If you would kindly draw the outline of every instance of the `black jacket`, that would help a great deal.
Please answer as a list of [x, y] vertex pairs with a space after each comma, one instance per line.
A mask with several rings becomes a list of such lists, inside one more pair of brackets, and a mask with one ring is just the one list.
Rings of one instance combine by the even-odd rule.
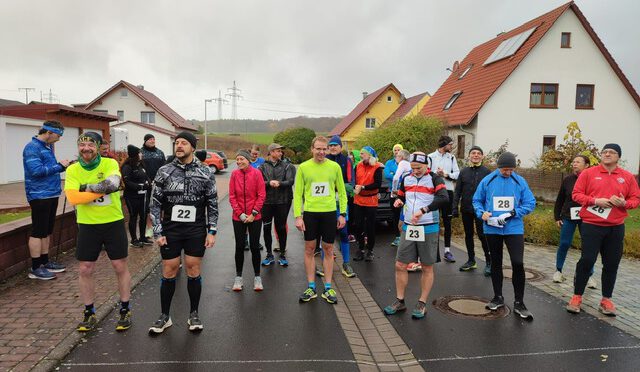
[[453, 211], [457, 211], [460, 203], [460, 212], [474, 213], [472, 202], [473, 196], [478, 186], [482, 179], [491, 173], [489, 169], [483, 165], [473, 166], [466, 167], [461, 170], [456, 183], [453, 202]]
[[[290, 203], [293, 198], [292, 186], [294, 184], [296, 172], [295, 167], [290, 163], [286, 161], [281, 161], [275, 162], [267, 160], [257, 168], [262, 172], [263, 178], [265, 180], [266, 198], [264, 204], [285, 204]], [[269, 185], [269, 182], [275, 180], [280, 181], [280, 187], [274, 188]]]
[[151, 190], [151, 181], [146, 172], [141, 162], [139, 162], [136, 168], [127, 163], [123, 164], [121, 171], [123, 181], [125, 186], [124, 191], [124, 198], [142, 198], [146, 196], [147, 190]]
[[166, 160], [163, 151], [157, 148], [158, 147], [149, 148], [143, 145], [141, 149], [142, 159], [145, 168], [151, 180], [155, 179], [158, 169], [164, 165]]
[[572, 197], [572, 193], [576, 182], [578, 177], [576, 174], [572, 174], [565, 177], [562, 182], [555, 204], [554, 209], [554, 217], [556, 221], [564, 219], [570, 219], [570, 208], [574, 207], [578, 207], [581, 205], [573, 201]]

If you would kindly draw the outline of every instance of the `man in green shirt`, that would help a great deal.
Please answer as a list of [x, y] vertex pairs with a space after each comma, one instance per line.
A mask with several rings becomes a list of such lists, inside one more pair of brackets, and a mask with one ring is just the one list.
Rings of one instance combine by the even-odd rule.
[[67, 167], [65, 186], [65, 193], [68, 199], [76, 208], [78, 231], [76, 257], [79, 261], [79, 283], [81, 298], [85, 305], [83, 321], [77, 327], [78, 332], [86, 332], [95, 329], [97, 322], [93, 303], [95, 298], [95, 282], [94, 275], [96, 262], [103, 248], [107, 253], [116, 274], [121, 302], [120, 317], [115, 330], [122, 331], [131, 327], [131, 312], [129, 308], [131, 279], [127, 264], [128, 242], [120, 198], [119, 188], [121, 176], [118, 163], [113, 159], [101, 157], [98, 152], [103, 137], [94, 132], [87, 132], [80, 135], [77, 141], [79, 154], [78, 162]]
[[[337, 229], [344, 227], [346, 222], [347, 196], [340, 166], [336, 163], [325, 158], [328, 148], [328, 138], [321, 136], [313, 138], [311, 149], [313, 157], [300, 165], [296, 175], [294, 197], [294, 212], [296, 228], [304, 233], [305, 245], [305, 255], [304, 262], [308, 283], [308, 287], [300, 297], [300, 302], [307, 302], [316, 297], [314, 252], [317, 239], [322, 238], [324, 251], [323, 268], [325, 275], [325, 289], [321, 296], [331, 304], [337, 303], [336, 292], [331, 286], [333, 267], [333, 246]], [[336, 206], [336, 192], [339, 200], [339, 215]]]

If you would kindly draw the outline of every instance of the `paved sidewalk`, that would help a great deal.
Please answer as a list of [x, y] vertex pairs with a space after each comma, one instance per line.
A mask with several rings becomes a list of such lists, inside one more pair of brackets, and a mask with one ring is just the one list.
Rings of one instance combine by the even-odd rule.
[[[77, 323], [81, 320], [83, 306], [79, 298], [77, 261], [72, 250], [60, 255], [59, 261], [67, 266], [67, 271], [59, 274], [57, 279], [50, 281], [43, 281], [27, 279], [26, 272], [18, 274], [0, 287], [0, 367], [0, 371], [48, 371], [57, 365], [84, 336], [75, 330]], [[119, 301], [116, 278], [104, 251], [97, 262], [96, 275], [96, 293], [95, 308], [99, 320], [105, 318]], [[128, 264], [132, 277], [133, 297], [136, 285], [146, 278], [161, 260], [155, 245], [142, 248], [129, 248]], [[0, 186], [0, 206], [18, 207], [26, 204], [22, 183]], [[228, 173], [217, 178], [219, 202], [225, 202], [228, 191]], [[13, 197], [16, 202], [10, 202]], [[19, 198], [20, 193], [24, 200]]]
[[[640, 299], [638, 295], [638, 273], [640, 273], [640, 260], [629, 258], [623, 258], [618, 269], [618, 274], [613, 296], [613, 300], [617, 308], [617, 317], [609, 317], [602, 314], [598, 311], [599, 302], [602, 296], [600, 278], [602, 271], [602, 265], [600, 260], [596, 263], [594, 277], [598, 284], [598, 289], [591, 289], [587, 288], [583, 297], [582, 310], [640, 339]], [[532, 285], [558, 298], [568, 302], [573, 294], [573, 281], [576, 264], [580, 257], [580, 251], [576, 249], [570, 249], [562, 271], [567, 279], [564, 283], [553, 283], [552, 278], [555, 271], [556, 247], [525, 244], [524, 267], [542, 272], [546, 277], [540, 281], [529, 281], [526, 285]], [[464, 241], [461, 237], [454, 237], [453, 241], [458, 248], [466, 252]], [[510, 265], [509, 257], [506, 247], [504, 253], [503, 265]], [[481, 261], [484, 257], [481, 251], [477, 255], [477, 259]], [[480, 242], [476, 240], [476, 251], [480, 246]], [[466, 257], [459, 257], [461, 262], [466, 261]]]

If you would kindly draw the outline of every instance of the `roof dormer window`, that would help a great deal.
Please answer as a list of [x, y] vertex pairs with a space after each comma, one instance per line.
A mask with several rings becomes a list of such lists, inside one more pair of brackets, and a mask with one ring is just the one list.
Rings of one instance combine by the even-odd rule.
[[450, 109], [456, 101], [461, 95], [463, 93], [460, 91], [456, 91], [452, 96], [447, 102], [445, 105], [443, 110], [446, 111]]
[[468, 72], [470, 71], [473, 66], [473, 64], [471, 64], [459, 75], [458, 80], [459, 80], [465, 77]]

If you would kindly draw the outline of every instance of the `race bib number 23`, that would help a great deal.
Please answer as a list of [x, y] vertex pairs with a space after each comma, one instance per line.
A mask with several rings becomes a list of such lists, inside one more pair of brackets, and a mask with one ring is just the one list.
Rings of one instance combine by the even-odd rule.
[[411, 226], [407, 225], [405, 239], [409, 241], [414, 241], [421, 242], [425, 241], [424, 228], [423, 226]]

